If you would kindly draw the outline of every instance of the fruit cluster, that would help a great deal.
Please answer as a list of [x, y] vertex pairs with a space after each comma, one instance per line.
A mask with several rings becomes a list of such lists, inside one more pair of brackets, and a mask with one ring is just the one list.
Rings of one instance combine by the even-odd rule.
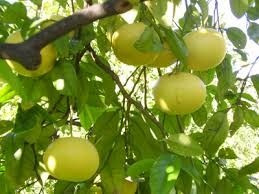
[[[167, 74], [160, 77], [153, 91], [155, 102], [160, 110], [169, 114], [179, 114], [179, 115], [191, 113], [199, 109], [205, 101], [206, 95], [206, 89], [205, 85], [199, 77], [190, 73], [179, 72], [174, 74]], [[134, 46], [136, 41], [139, 40], [142, 34], [145, 30], [147, 26], [143, 22], [128, 24], [123, 25], [116, 31], [114, 33], [112, 37], [112, 44], [115, 56], [123, 63], [136, 66], [144, 65], [148, 67], [166, 67], [176, 62], [177, 58], [171, 50], [166, 42], [163, 43], [163, 50], [159, 52], [141, 52]], [[190, 70], [199, 71], [205, 71], [215, 67], [222, 62], [226, 54], [226, 44], [222, 35], [214, 29], [208, 29], [203, 28], [186, 34], [183, 38], [184, 41], [188, 50], [187, 65]]]

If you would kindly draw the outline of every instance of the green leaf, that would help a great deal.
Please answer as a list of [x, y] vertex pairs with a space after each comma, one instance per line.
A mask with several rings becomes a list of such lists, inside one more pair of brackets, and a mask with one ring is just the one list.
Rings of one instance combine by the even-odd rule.
[[146, 27], [144, 31], [141, 35], [139, 39], [134, 43], [134, 47], [140, 51], [143, 52], [150, 52], [150, 51], [154, 52], [158, 52], [162, 50], [163, 48], [163, 46], [158, 35], [154, 29], [155, 28], [150, 27]]
[[30, 177], [34, 177], [35, 175], [34, 167], [35, 163], [35, 159], [34, 154], [32, 148], [29, 144], [25, 144], [21, 141], [16, 138], [14, 134], [10, 133], [9, 135], [5, 136], [5, 137], [2, 143], [3, 152], [5, 156], [5, 160], [6, 174], [8, 180], [12, 185], [16, 187], [21, 185]]
[[41, 7], [42, 3], [42, 0], [32, 0], [30, 1], [39, 7]]
[[222, 64], [217, 67], [216, 70], [217, 76], [218, 78], [217, 93], [219, 99], [222, 100], [224, 99], [224, 96], [228, 90], [229, 89], [234, 86], [235, 80], [235, 76], [232, 69], [231, 58], [231, 56], [230, 55], [226, 55], [226, 57], [222, 63]]
[[173, 2], [175, 5], [179, 5], [181, 1], [182, 0], [173, 0]]
[[235, 150], [230, 149], [232, 148], [226, 147], [228, 148], [223, 148], [219, 150], [218, 157], [222, 158], [223, 159], [236, 159], [238, 158], [234, 151]]
[[176, 57], [177, 58], [183, 63], [185, 63], [188, 55], [188, 51], [186, 46], [182, 38], [175, 32], [171, 29], [169, 28], [161, 27], [165, 34], [166, 41]]
[[161, 155], [154, 164], [151, 170], [150, 177], [150, 185], [152, 194], [169, 194], [172, 189], [173, 188], [176, 181], [180, 172], [181, 164], [179, 159], [177, 156], [169, 154], [165, 154], [167, 155]]
[[3, 22], [13, 24], [20, 23], [21, 21], [22, 20], [27, 19], [27, 12], [26, 8], [23, 3], [19, 2], [16, 2], [8, 7], [5, 11], [3, 15]]
[[243, 175], [253, 174], [259, 172], [259, 157], [257, 157], [254, 161], [249, 164], [245, 166], [240, 169], [240, 174]]
[[6, 120], [1, 120], [0, 123], [0, 135], [1, 135], [7, 132], [12, 129], [14, 125], [13, 122]]
[[228, 178], [225, 177], [219, 181], [216, 187], [216, 189], [215, 193], [218, 194], [228, 194], [232, 193], [233, 188], [233, 184], [232, 183]]
[[253, 96], [247, 93], [242, 93], [241, 97], [243, 97], [241, 98], [249, 101], [252, 102], [257, 103], [257, 102], [256, 98], [255, 100]]
[[63, 194], [68, 193], [66, 194], [70, 193], [74, 193], [75, 188], [74, 188], [76, 184], [74, 183], [69, 182], [65, 181], [61, 181], [61, 180], [57, 182], [54, 187], [54, 194]]
[[14, 89], [17, 93], [17, 94], [21, 96], [23, 98], [25, 95], [23, 90], [23, 86], [21, 84], [19, 77], [14, 74], [11, 69], [8, 65], [4, 60], [0, 60], [0, 78], [4, 80], [8, 83], [9, 83], [13, 90]]
[[148, 125], [139, 114], [137, 114], [130, 116], [130, 117], [128, 129], [130, 144], [136, 158], [138, 160], [149, 158], [156, 158], [160, 155], [163, 150], [161, 143], [156, 140], [153, 136]]
[[207, 4], [206, 0], [198, 0], [197, 2], [201, 10], [202, 15], [202, 19], [204, 23], [208, 18], [208, 12], [209, 8], [208, 7], [208, 2]]
[[60, 5], [61, 6], [64, 8], [66, 8], [67, 2], [67, 0], [57, 0], [57, 1]]
[[204, 139], [203, 146], [206, 152], [210, 155], [214, 155], [217, 151], [221, 144], [223, 144], [228, 135], [229, 127], [227, 118], [227, 114], [222, 112], [216, 112], [208, 121], [204, 129]]
[[15, 194], [15, 189], [11, 187], [10, 183], [7, 179], [5, 173], [1, 174], [0, 175], [0, 189], [1, 187], [0, 192], [0, 194]]
[[253, 85], [256, 90], [258, 97], [259, 95], [259, 74], [257, 74], [252, 76], [251, 75], [251, 79], [253, 83]]
[[235, 51], [240, 55], [242, 60], [245, 61], [247, 61], [248, 57], [247, 58], [247, 53], [239, 49], [232, 49]]
[[96, 137], [96, 147], [98, 151], [100, 158], [100, 166], [104, 165], [105, 160], [109, 154], [109, 153], [113, 146], [116, 138], [119, 134], [119, 130], [118, 126], [119, 122], [119, 112], [117, 111], [106, 111], [98, 118], [93, 127], [93, 131]]
[[166, 141], [168, 143], [170, 150], [180, 155], [187, 156], [198, 156], [203, 154], [203, 150], [202, 148], [197, 141], [193, 139], [189, 136], [184, 134], [185, 133], [180, 133], [176, 134], [172, 134]]
[[131, 177], [135, 178], [141, 175], [141, 174], [149, 171], [153, 165], [155, 161], [154, 159], [143, 159], [145, 160], [141, 160], [136, 162], [129, 167], [127, 171], [127, 175], [131, 176]]
[[215, 189], [216, 186], [218, 181], [219, 181], [220, 174], [220, 170], [218, 165], [214, 162], [212, 161], [211, 160], [207, 166], [206, 171], [206, 179], [209, 186]]
[[51, 72], [51, 76], [53, 83], [53, 84], [57, 91], [58, 91], [62, 94], [70, 96], [76, 96], [78, 91], [76, 86], [77, 86], [78, 81], [77, 78], [76, 73], [71, 61], [64, 61], [60, 63], [55, 65], [54, 69]]
[[79, 7], [79, 8], [83, 9], [84, 7], [84, 0], [76, 0], [76, 2]]
[[192, 189], [192, 178], [189, 174], [182, 170], [181, 170], [179, 175], [178, 177], [175, 185], [176, 185], [177, 190], [179, 190], [183, 192], [183, 194], [190, 194]]
[[259, 114], [253, 110], [249, 109], [244, 109], [244, 118], [247, 123], [251, 126], [256, 128], [259, 127]]
[[258, 7], [254, 6], [256, 7], [249, 7], [249, 9], [247, 11], [248, 18], [251, 20], [257, 20], [259, 17]]
[[206, 85], [210, 84], [214, 79], [215, 75], [215, 69], [210, 69], [206, 71], [197, 71], [193, 73], [198, 76]]
[[233, 117], [233, 121], [230, 126], [230, 132], [232, 136], [240, 127], [241, 127], [244, 122], [244, 115], [243, 110], [242, 108], [238, 106], [237, 108], [236, 106]]
[[11, 88], [12, 87], [8, 84], [5, 85], [0, 88], [0, 103], [4, 103], [7, 102], [15, 96], [15, 91]]
[[122, 184], [125, 177], [125, 173], [124, 168], [126, 155], [125, 150], [125, 144], [123, 136], [119, 136], [116, 140], [115, 146], [114, 147], [108, 160], [105, 164], [104, 168], [101, 172], [101, 176], [102, 184], [105, 193], [115, 193], [121, 189]]
[[192, 117], [196, 125], [198, 125], [200, 127], [204, 125], [206, 123], [207, 119], [207, 111], [205, 107], [206, 106], [202, 106], [201, 108], [196, 111], [197, 112], [192, 113]]
[[226, 30], [227, 35], [229, 39], [236, 48], [240, 49], [244, 49], [246, 45], [247, 41], [247, 39], [245, 33], [240, 29], [236, 27], [231, 27]]
[[211, 194], [212, 190], [211, 192], [211, 187], [209, 187], [209, 185], [204, 182], [200, 183], [202, 184], [197, 184], [196, 182], [197, 193], [200, 194]]
[[250, 24], [247, 30], [247, 33], [251, 40], [252, 39], [254, 42], [258, 43], [259, 41], [259, 24], [251, 22], [250, 23]]
[[230, 5], [232, 13], [238, 18], [240, 18], [244, 15], [248, 8], [248, 0], [230, 0]]
[[149, 7], [151, 8], [153, 16], [156, 18], [160, 19], [166, 12], [167, 8], [167, 0], [161, 0], [157, 1], [151, 1]]
[[22, 138], [27, 142], [30, 143], [35, 143], [39, 137], [41, 132], [41, 127], [42, 117], [41, 113], [37, 107], [37, 106], [25, 111], [23, 111], [20, 107], [16, 115], [15, 123], [13, 131], [17, 136], [17, 137]]
[[200, 160], [196, 159], [189, 158], [183, 157], [182, 159], [181, 157], [181, 162], [182, 170], [183, 170], [191, 176], [194, 180], [196, 182], [200, 185], [203, 180], [202, 176], [203, 174], [204, 168]]
[[228, 175], [229, 179], [237, 185], [238, 185], [244, 189], [244, 191], [251, 190], [255, 193], [258, 193], [258, 188], [257, 188], [252, 184], [251, 183], [248, 176], [242, 176], [240, 175], [240, 171], [238, 169], [234, 168], [229, 168], [224, 170], [227, 175]]
[[86, 131], [87, 130], [96, 122], [96, 121], [102, 114], [105, 110], [104, 108], [100, 107], [92, 107], [87, 104], [85, 104], [85, 105], [81, 107], [80, 114], [79, 113], [80, 122]]

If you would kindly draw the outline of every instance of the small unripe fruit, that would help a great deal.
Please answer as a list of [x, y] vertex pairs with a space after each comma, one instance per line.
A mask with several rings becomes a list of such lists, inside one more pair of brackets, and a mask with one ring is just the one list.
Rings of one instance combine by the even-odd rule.
[[182, 73], [170, 74], [166, 74], [161, 77], [160, 78], [157, 83], [153, 90], [154, 97], [156, 104], [160, 110], [169, 114], [177, 114], [181, 115], [191, 113], [197, 110], [202, 106], [205, 101], [206, 95], [206, 88], [204, 84], [200, 78], [192, 74], [188, 73], [180, 72]]
[[209, 69], [213, 68], [220, 64], [223, 60], [226, 54], [226, 44], [224, 38], [220, 33], [213, 29], [207, 28], [208, 29], [202, 28], [201, 29], [189, 33], [184, 36], [184, 40], [186, 45], [188, 49], [188, 53], [187, 64], [188, 65], [190, 69], [197, 71], [205, 71]]

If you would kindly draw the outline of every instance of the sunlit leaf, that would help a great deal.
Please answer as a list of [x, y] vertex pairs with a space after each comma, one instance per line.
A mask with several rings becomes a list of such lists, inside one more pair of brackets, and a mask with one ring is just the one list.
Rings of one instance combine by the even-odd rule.
[[151, 170], [150, 179], [150, 184], [151, 190], [153, 194], [169, 194], [172, 189], [173, 188], [176, 181], [180, 172], [181, 164], [179, 158], [176, 157], [178, 156], [168, 154], [160, 156], [154, 164]]
[[202, 154], [203, 153], [203, 149], [202, 148], [197, 141], [191, 138], [191, 137], [186, 135], [182, 133], [178, 133], [180, 134], [172, 134], [166, 141], [168, 144], [170, 148], [170, 150], [180, 155], [187, 156], [197, 156]]

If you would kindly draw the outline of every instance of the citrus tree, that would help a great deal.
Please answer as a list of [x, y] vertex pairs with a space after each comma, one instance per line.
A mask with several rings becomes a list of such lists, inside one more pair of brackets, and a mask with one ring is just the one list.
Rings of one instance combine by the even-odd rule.
[[[259, 39], [259, 0], [228, 0], [229, 11], [237, 18], [231, 27], [226, 27], [221, 14], [220, 0], [152, 0], [148, 1], [132, 0], [22, 0], [16, 1], [0, 0], [0, 6], [0, 134], [0, 194], [24, 193], [129, 194], [211, 193], [224, 194], [258, 193], [258, 173], [259, 168], [258, 147], [258, 138], [259, 116], [258, 112], [259, 74], [255, 73], [258, 68], [258, 45], [253, 53], [247, 53], [245, 48], [248, 43], [258, 44]], [[246, 29], [240, 28], [238, 22], [240, 18], [246, 18]], [[244, 162], [241, 155], [247, 158]]]

